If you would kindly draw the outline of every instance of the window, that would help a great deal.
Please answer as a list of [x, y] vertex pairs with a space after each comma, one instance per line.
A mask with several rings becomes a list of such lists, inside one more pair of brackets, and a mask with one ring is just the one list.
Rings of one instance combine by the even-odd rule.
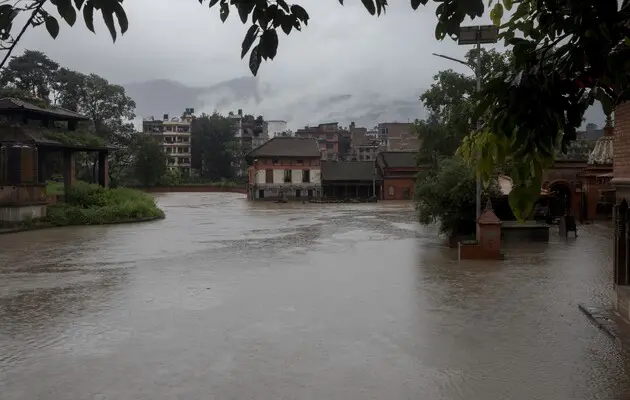
[[284, 182], [287, 183], [291, 183], [291, 170], [284, 170]]
[[305, 162], [301, 159], [297, 159], [299, 160], [296, 160], [297, 165], [303, 165], [304, 163]]
[[394, 196], [395, 194], [395, 190], [394, 186], [389, 186], [388, 191], [388, 195], [390, 196]]
[[332, 143], [326, 143], [326, 149], [334, 149], [334, 144]]
[[332, 133], [327, 133], [326, 135], [326, 139], [329, 140], [334, 140], [334, 134]]
[[277, 165], [279, 162], [279, 160], [275, 159], [273, 159], [272, 162], [273, 165]]
[[265, 182], [268, 183], [273, 183], [273, 170], [271, 169], [266, 169], [265, 172]]
[[302, 182], [305, 183], [309, 183], [310, 181], [310, 170], [307, 169], [302, 171]]

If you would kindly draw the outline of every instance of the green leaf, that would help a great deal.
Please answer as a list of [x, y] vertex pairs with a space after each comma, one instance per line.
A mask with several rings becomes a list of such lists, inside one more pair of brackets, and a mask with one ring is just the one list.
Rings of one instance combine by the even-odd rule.
[[513, 4], [513, 0], [503, 0], [503, 3], [506, 10], [510, 11], [512, 8]]
[[245, 58], [244, 57], [249, 51], [255, 40], [260, 29], [257, 25], [252, 25], [248, 30], [242, 43], [241, 59]]
[[284, 15], [283, 17], [282, 15], [280, 22], [282, 30], [284, 31], [286, 35], [289, 35], [293, 27], [294, 22], [294, 17], [291, 15]]
[[272, 59], [276, 56], [277, 52], [278, 44], [278, 39], [277, 32], [273, 29], [265, 30], [261, 38], [261, 43], [262, 49], [261, 47], [262, 52], [261, 53], [262, 57]]
[[68, 25], [73, 26], [76, 21], [76, 11], [70, 0], [58, 0], [57, 5], [57, 9], [60, 15], [68, 24]]
[[256, 76], [262, 61], [262, 57], [259, 51], [259, 47], [257, 44], [252, 50], [250, 54], [249, 65], [250, 70], [254, 76]]
[[276, 3], [284, 10], [288, 13], [289, 11], [290, 13], [290, 8], [286, 2], [285, 0], [276, 0]]
[[444, 24], [440, 22], [439, 21], [436, 25], [435, 32], [435, 36], [437, 40], [442, 40], [445, 36]]
[[115, 24], [113, 17], [113, 10], [108, 10], [102, 7], [101, 11], [102, 17], [106, 26], [107, 27], [114, 42], [116, 41], [117, 34]]
[[422, 0], [411, 0], [411, 6], [413, 10], [417, 10], [417, 9], [420, 5], [422, 2]]
[[122, 34], [124, 34], [128, 29], [128, 19], [126, 15], [126, 13], [121, 3], [117, 2], [113, 5], [113, 11], [116, 15], [120, 28], [121, 35]]
[[[211, 8], [216, 5], [219, 1], [220, 0], [210, 0], [209, 4], [209, 8]], [[199, 0], [201, 1], [203, 0]]]
[[222, 22], [225, 22], [227, 19], [229, 15], [229, 11], [230, 12], [228, 3], [221, 3], [220, 10], [220, 18]]
[[87, 2], [83, 8], [83, 15], [86, 26], [90, 31], [94, 33], [95, 32], [93, 20], [94, 20], [93, 15], [94, 10], [94, 6], [92, 2]]
[[364, 6], [371, 15], [375, 15], [376, 11], [376, 8], [373, 0], [361, 0]]
[[58, 21], [53, 17], [49, 15], [48, 14], [45, 18], [45, 24], [46, 28], [49, 33], [55, 40], [57, 36], [58, 36], [60, 27], [59, 26]]
[[82, 8], [84, 2], [86, 1], [84, 0], [74, 0], [75, 5], [77, 10], [81, 9], [81, 6]]
[[239, 16], [243, 24], [247, 22], [249, 15], [250, 14], [254, 7], [254, 3], [250, 2], [246, 2], [248, 3], [240, 3], [237, 5], [237, 9], [239, 14]]
[[297, 19], [301, 21], [306, 25], [309, 18], [308, 14], [304, 8], [298, 5], [295, 4], [290, 7], [291, 12]]
[[503, 16], [504, 11], [503, 6], [501, 3], [497, 3], [493, 8], [490, 13], [490, 17], [493, 23], [498, 26], [501, 24], [501, 20]]

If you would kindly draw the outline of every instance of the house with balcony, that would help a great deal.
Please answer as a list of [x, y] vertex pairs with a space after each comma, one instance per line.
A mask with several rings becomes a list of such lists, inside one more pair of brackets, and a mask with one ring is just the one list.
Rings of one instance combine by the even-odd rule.
[[170, 118], [166, 113], [161, 120], [151, 117], [143, 119], [143, 132], [150, 134], [162, 147], [164, 151], [169, 157], [167, 164], [168, 168], [172, 170], [177, 169], [183, 177], [190, 175], [191, 167], [191, 141], [192, 121], [194, 117], [194, 109], [189, 108], [179, 117], [174, 117]]
[[304, 200], [321, 197], [322, 192], [321, 179], [321, 155], [318, 143], [314, 138], [286, 137], [279, 136], [271, 139], [259, 147], [248, 153], [246, 157], [248, 164], [248, 200]]

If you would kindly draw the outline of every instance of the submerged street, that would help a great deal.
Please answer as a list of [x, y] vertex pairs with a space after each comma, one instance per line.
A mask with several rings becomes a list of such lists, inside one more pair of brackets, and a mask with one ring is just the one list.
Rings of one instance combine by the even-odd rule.
[[524, 400], [541, 399], [617, 399], [630, 392], [629, 367], [612, 342], [579, 312], [578, 303], [607, 304], [612, 291], [611, 230], [599, 225], [581, 227], [578, 238], [560, 239], [554, 227], [550, 243], [507, 248], [505, 262], [456, 262], [456, 251], [444, 247], [435, 230], [419, 226], [409, 203], [352, 204], [297, 204], [251, 203], [238, 194], [180, 193], [159, 195], [167, 220], [141, 224], [54, 229], [0, 236], [0, 397], [4, 400], [114, 399], [118, 400], [269, 399], [323, 400], [408, 399]]

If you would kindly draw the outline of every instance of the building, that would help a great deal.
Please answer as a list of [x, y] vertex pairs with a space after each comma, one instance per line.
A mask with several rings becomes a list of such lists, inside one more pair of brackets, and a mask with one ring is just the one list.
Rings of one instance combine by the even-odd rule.
[[378, 124], [378, 129], [380, 137], [385, 139], [386, 143], [386, 147], [388, 151], [419, 151], [421, 144], [420, 140], [412, 129], [412, 124], [408, 123], [392, 122], [388, 123], [382, 123]]
[[321, 171], [322, 175], [322, 188], [324, 198], [339, 199], [358, 199], [379, 198], [382, 185], [382, 179], [380, 171], [376, 166], [375, 161], [353, 161], [349, 162], [333, 161], [322, 161]]
[[264, 122], [264, 132], [263, 132], [266, 137], [270, 139], [277, 136], [285, 136], [288, 131], [287, 122], [282, 120], [268, 120]]
[[339, 148], [340, 134], [342, 130], [338, 127], [338, 122], [333, 122], [331, 123], [319, 124], [318, 126], [312, 127], [306, 126], [303, 129], [299, 129], [295, 132], [295, 136], [301, 138], [309, 138], [316, 139], [320, 149], [322, 160], [337, 160], [339, 157]]
[[275, 137], [248, 153], [246, 157], [249, 163], [248, 174], [248, 199], [255, 200], [272, 199], [292, 199], [297, 200], [321, 197], [321, 153], [317, 142], [314, 138]]
[[156, 141], [163, 147], [164, 151], [169, 157], [167, 163], [169, 170], [178, 170], [182, 176], [189, 176], [191, 169], [191, 141], [192, 121], [194, 117], [194, 109], [187, 108], [181, 117], [173, 117], [169, 119], [168, 114], [164, 114], [162, 120], [157, 120], [153, 117], [143, 119], [143, 132], [151, 134]]
[[417, 166], [415, 152], [385, 151], [378, 154], [376, 161], [377, 167], [380, 171], [383, 181], [383, 189], [381, 192], [381, 199], [386, 200], [407, 200], [413, 198], [417, 173], [423, 168]]
[[[2, 98], [0, 102], [0, 227], [20, 225], [25, 221], [39, 220], [47, 216], [48, 197], [46, 193], [46, 182], [56, 171], [63, 174], [65, 195], [68, 196], [75, 181], [75, 152], [97, 153], [97, 181], [101, 186], [108, 187], [108, 147], [91, 146], [59, 142], [59, 134], [75, 133], [80, 123], [90, 120], [87, 117], [65, 109], [56, 107], [43, 107], [13, 98]], [[61, 162], [49, 162], [55, 159]]]

